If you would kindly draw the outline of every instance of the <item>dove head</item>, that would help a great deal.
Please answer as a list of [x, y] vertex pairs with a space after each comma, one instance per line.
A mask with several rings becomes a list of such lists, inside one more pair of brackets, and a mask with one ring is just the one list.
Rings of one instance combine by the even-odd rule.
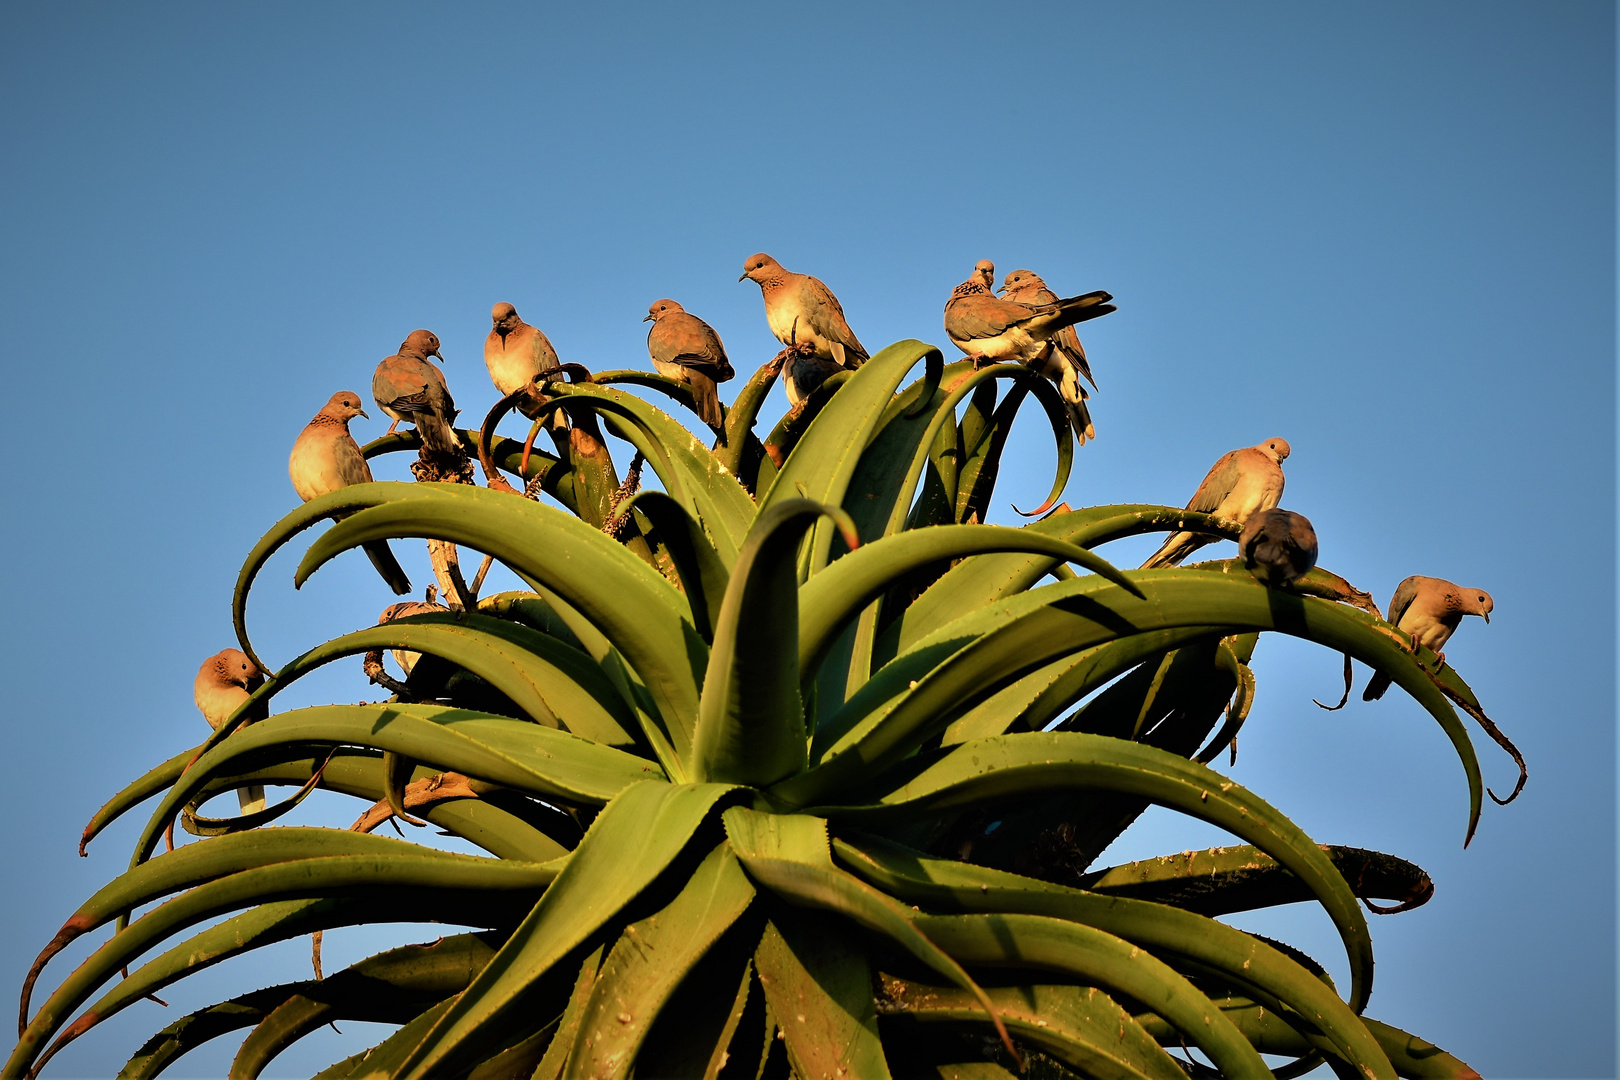
[[982, 258], [976, 263], [975, 274], [987, 289], [994, 289], [995, 268], [993, 262]]
[[356, 393], [349, 391], [340, 391], [331, 396], [328, 402], [321, 411], [321, 415], [346, 423], [356, 415], [369, 418], [362, 408], [361, 400]]
[[1494, 607], [1494, 603], [1490, 595], [1482, 590], [1472, 589], [1461, 589], [1462, 610], [1464, 614], [1480, 615], [1488, 625]]
[[1291, 448], [1288, 442], [1281, 438], [1271, 438], [1260, 444], [1256, 448], [1280, 464], [1284, 460], [1291, 454]]
[[203, 662], [198, 678], [199, 683], [205, 681], [222, 687], [235, 685], [251, 691], [262, 683], [262, 675], [256, 665], [241, 650], [230, 648], [217, 653]]
[[648, 315], [642, 321], [657, 321], [666, 316], [683, 312], [684, 308], [677, 302], [667, 298], [656, 301], [650, 306]]
[[440, 352], [440, 341], [433, 333], [424, 329], [419, 329], [411, 332], [401, 345], [399, 351], [400, 355], [409, 355], [418, 357], [437, 356], [442, 362], [443, 358]]
[[744, 271], [739, 281], [748, 278], [761, 283], [775, 272], [782, 269], [779, 263], [772, 257], [764, 253], [756, 253], [745, 260]]
[[494, 305], [492, 309], [492, 318], [493, 330], [504, 338], [523, 323], [511, 303], [501, 302]]
[[1027, 269], [1018, 269], [1007, 274], [1003, 282], [1002, 294], [1027, 288], [1039, 288], [1044, 287], [1044, 282], [1037, 274]]

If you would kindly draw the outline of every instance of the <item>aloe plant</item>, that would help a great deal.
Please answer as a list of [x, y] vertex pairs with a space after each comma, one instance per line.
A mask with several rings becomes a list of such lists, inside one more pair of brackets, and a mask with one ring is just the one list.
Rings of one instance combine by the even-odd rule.
[[[1254, 1079], [1316, 1067], [1369, 1078], [1474, 1076], [1457, 1058], [1362, 1014], [1372, 988], [1373, 950], [1363, 909], [1399, 911], [1429, 898], [1424, 872], [1390, 855], [1318, 845], [1275, 808], [1210, 766], [1235, 739], [1256, 693], [1249, 658], [1266, 631], [1305, 638], [1383, 671], [1424, 705], [1453, 743], [1469, 787], [1465, 837], [1478, 823], [1483, 782], [1457, 706], [1485, 718], [1457, 673], [1386, 625], [1365, 595], [1321, 568], [1288, 590], [1265, 588], [1234, 562], [1122, 573], [1093, 549], [1129, 535], [1194, 527], [1232, 535], [1221, 521], [1166, 506], [1056, 507], [1074, 460], [1063, 404], [1045, 381], [1012, 364], [977, 370], [908, 340], [827, 384], [762, 439], [752, 429], [773, 368], [743, 387], [715, 449], [622, 385], [633, 382], [690, 406], [686, 387], [638, 372], [551, 386], [536, 427], [556, 408], [597, 419], [636, 449], [661, 486], [604, 507], [618, 479], [603, 443], [558, 457], [483, 433], [484, 466], [551, 493], [564, 508], [468, 485], [372, 483], [322, 496], [285, 517], [249, 553], [233, 600], [240, 645], [269, 676], [236, 719], [119, 792], [86, 827], [85, 842], [146, 799], [157, 799], [126, 869], [76, 911], [38, 959], [22, 994], [19, 1042], [0, 1078], [32, 1076], [60, 1047], [111, 1015], [205, 966], [279, 940], [361, 922], [437, 921], [477, 931], [386, 952], [327, 978], [254, 990], [173, 1022], [135, 1053], [120, 1077], [154, 1078], [204, 1041], [248, 1029], [231, 1076], [256, 1078], [280, 1050], [334, 1018], [398, 1023], [390, 1038], [321, 1072], [320, 1078], [991, 1076], [1183, 1077], [1188, 1069]], [[340, 553], [374, 540], [425, 537], [466, 545], [507, 565], [528, 588], [484, 598], [475, 612], [422, 614], [351, 632], [272, 668], [247, 635], [246, 598], [270, 554], [328, 519], [295, 571], [299, 585]], [[1043, 518], [1021, 529], [982, 525], [1014, 415], [1032, 394], [1054, 432], [1059, 464]], [[391, 647], [425, 655], [390, 702], [289, 709], [245, 728], [239, 720], [324, 664]], [[343, 828], [264, 828], [318, 786], [426, 820], [488, 852], [476, 857]], [[1351, 981], [1341, 993], [1318, 963], [1291, 947], [1225, 926], [1216, 915], [1291, 901], [1320, 904], [1342, 939]], [[1100, 870], [1090, 864], [1151, 803], [1221, 826], [1240, 845]], [[75, 939], [111, 923], [115, 931], [34, 1009], [32, 987], [48, 961]], [[205, 800], [248, 784], [291, 785], [297, 792], [253, 816], [207, 818]], [[603, 532], [605, 510], [634, 523], [632, 546]], [[157, 855], [176, 818], [200, 839]], [[399, 435], [367, 447], [371, 456], [412, 447]], [[1210, 1065], [1177, 1063], [1195, 1048]]]

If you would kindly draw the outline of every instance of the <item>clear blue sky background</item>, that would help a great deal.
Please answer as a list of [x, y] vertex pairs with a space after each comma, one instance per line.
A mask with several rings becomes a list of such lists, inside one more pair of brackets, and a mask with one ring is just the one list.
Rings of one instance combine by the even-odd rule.
[[[1069, 502], [1184, 501], [1219, 453], [1278, 434], [1293, 442], [1286, 503], [1314, 519], [1326, 564], [1387, 601], [1407, 573], [1441, 575], [1495, 594], [1495, 621], [1465, 624], [1447, 653], [1530, 760], [1531, 782], [1513, 807], [1490, 807], [1467, 852], [1463, 774], [1436, 725], [1400, 694], [1326, 715], [1309, 698], [1337, 695], [1338, 656], [1269, 639], [1256, 658], [1261, 696], [1233, 773], [1322, 840], [1390, 850], [1426, 866], [1438, 885], [1430, 906], [1373, 923], [1379, 968], [1370, 1014], [1423, 1034], [1494, 1077], [1613, 1077], [1615, 1068], [1614, 7], [1603, 3], [1275, 5], [733, 5], [696, 13], [650, 5], [559, 9], [401, 4], [304, 7], [9, 5], [0, 10], [0, 323], [7, 329], [3, 647], [0, 651], [0, 796], [10, 880], [0, 896], [0, 988], [10, 992], [65, 915], [125, 862], [132, 825], [74, 856], [83, 821], [122, 784], [205, 733], [189, 694], [200, 658], [231, 643], [228, 593], [249, 546], [296, 501], [283, 464], [293, 436], [335, 389], [364, 389], [374, 363], [419, 325], [441, 335], [456, 398], [476, 418], [495, 400], [479, 359], [492, 302], [509, 299], [571, 359], [598, 368], [646, 366], [642, 313], [670, 295], [717, 327], [741, 372], [773, 353], [756, 286], [735, 283], [745, 255], [763, 249], [832, 286], [868, 347], [911, 336], [941, 342], [940, 307], [977, 258], [1038, 269], [1062, 293], [1108, 288], [1121, 310], [1086, 330], [1098, 378], [1097, 441], [1079, 454]], [[296, 595], [279, 560], [250, 613], [271, 663], [372, 619], [390, 599], [355, 555]], [[110, 1077], [143, 1037], [188, 1009], [306, 969], [296, 942], [266, 961], [235, 961], [106, 1025], [51, 1066], [60, 1077]], [[1032, 421], [997, 501], [1038, 501], [1052, 461]], [[1225, 840], [1158, 814], [1114, 854], [1123, 859]], [[1323, 918], [1298, 910], [1245, 921], [1297, 941], [1342, 974]], [[374, 1034], [351, 1024], [279, 1060], [274, 1075], [307, 1075]], [[303, 690], [303, 701], [373, 697], [355, 666]], [[334, 964], [356, 958], [388, 938], [333, 935]], [[1505, 791], [1512, 763], [1478, 737], [1488, 782]], [[196, 1056], [176, 1076], [223, 1075], [224, 1051]], [[331, 801], [311, 811], [344, 826], [358, 810]]]

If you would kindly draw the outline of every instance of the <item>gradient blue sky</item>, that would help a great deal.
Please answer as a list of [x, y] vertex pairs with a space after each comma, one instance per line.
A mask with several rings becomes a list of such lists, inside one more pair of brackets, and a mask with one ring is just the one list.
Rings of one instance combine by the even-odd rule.
[[[642, 313], [668, 295], [714, 324], [743, 372], [774, 352], [755, 285], [735, 283], [744, 256], [761, 249], [831, 285], [869, 348], [908, 336], [941, 342], [941, 304], [978, 258], [1037, 269], [1062, 293], [1108, 288], [1121, 310], [1085, 329], [1101, 389], [1093, 402], [1099, 439], [1079, 453], [1069, 502], [1183, 501], [1219, 453], [1278, 434], [1292, 441], [1287, 503], [1316, 522], [1324, 563], [1386, 601], [1407, 573], [1439, 574], [1495, 594], [1494, 623], [1467, 622], [1447, 653], [1530, 760], [1531, 782], [1516, 805], [1488, 807], [1467, 852], [1463, 775], [1437, 726], [1403, 695], [1322, 714], [1309, 699], [1337, 693], [1338, 656], [1269, 639], [1255, 659], [1261, 694], [1233, 773], [1323, 841], [1388, 849], [1428, 868], [1438, 889], [1427, 908], [1373, 922], [1379, 976], [1369, 1013], [1437, 1041], [1492, 1077], [1615, 1076], [1615, 12], [1609, 3], [882, 6], [822, 3], [806, 9], [732, 4], [677, 16], [655, 6], [473, 6], [7, 5], [0, 9], [1, 318], [8, 331], [4, 562], [10, 573], [0, 652], [1, 795], [12, 886], [0, 892], [0, 988], [11, 989], [68, 912], [124, 864], [132, 823], [75, 857], [81, 825], [117, 787], [205, 733], [189, 697], [198, 661], [231, 642], [228, 599], [251, 543], [296, 501], [284, 471], [291, 438], [335, 389], [364, 389], [373, 365], [418, 325], [440, 334], [457, 400], [476, 418], [495, 400], [479, 359], [491, 303], [507, 299], [551, 336], [563, 358], [601, 368], [646, 366]], [[288, 559], [274, 563], [250, 614], [271, 663], [372, 619], [390, 599], [355, 555], [293, 593]], [[59, 1077], [110, 1077], [140, 1041], [183, 1011], [306, 970], [297, 942], [262, 961], [233, 961], [109, 1023], [52, 1064]], [[1052, 463], [1035, 421], [1014, 444], [998, 502], [1039, 501]], [[1153, 815], [1113, 853], [1120, 859], [1225, 841], [1170, 815]], [[1311, 950], [1342, 976], [1325, 920], [1300, 908], [1245, 920]], [[272, 1075], [307, 1075], [375, 1034], [350, 1024], [280, 1058]], [[374, 697], [355, 667], [301, 688], [302, 701]], [[330, 969], [394, 938], [334, 934]], [[1512, 763], [1478, 737], [1488, 782], [1510, 787]], [[197, 1053], [175, 1076], [223, 1075], [228, 1052]], [[357, 811], [332, 800], [309, 811], [344, 826]]]

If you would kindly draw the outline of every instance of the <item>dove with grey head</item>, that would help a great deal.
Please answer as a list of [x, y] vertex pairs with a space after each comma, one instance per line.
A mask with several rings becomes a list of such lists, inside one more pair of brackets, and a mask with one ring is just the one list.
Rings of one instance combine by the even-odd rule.
[[[1457, 629], [1465, 615], [1479, 615], [1488, 625], [1494, 606], [1493, 598], [1485, 590], [1464, 588], [1444, 579], [1415, 575], [1403, 580], [1396, 589], [1388, 611], [1387, 620], [1412, 637], [1414, 641], [1435, 651], [1443, 665], [1445, 656], [1441, 650]], [[1392, 681], [1387, 675], [1375, 671], [1363, 693], [1363, 701], [1377, 700], [1386, 692]]]
[[[1189, 510], [1208, 513], [1229, 524], [1242, 527], [1257, 511], [1274, 509], [1279, 503], [1285, 486], [1281, 463], [1292, 453], [1289, 444], [1281, 438], [1273, 438], [1255, 446], [1231, 451], [1221, 457], [1209, 471], [1185, 507]], [[1142, 564], [1144, 569], [1177, 565], [1196, 550], [1220, 540], [1219, 536], [1183, 531], [1172, 534], [1154, 555]]]

